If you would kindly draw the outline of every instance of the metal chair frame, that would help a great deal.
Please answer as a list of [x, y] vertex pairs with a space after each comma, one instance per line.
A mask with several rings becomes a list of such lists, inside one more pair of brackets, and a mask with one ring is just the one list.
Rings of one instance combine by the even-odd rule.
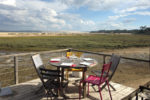
[[109, 86], [108, 75], [112, 62], [111, 62], [107, 64], [104, 64], [101, 71], [101, 75], [100, 76], [90, 75], [87, 79], [83, 80], [80, 81], [79, 90], [79, 100], [81, 97], [81, 91], [82, 91], [81, 87], [81, 83], [88, 83], [88, 96], [89, 94], [89, 84], [93, 84], [98, 86], [100, 97], [101, 100], [103, 100], [101, 92], [101, 86], [104, 82], [105, 83], [107, 84], [110, 96], [110, 99], [112, 100], [111, 92]]
[[[110, 70], [108, 76], [108, 81], [110, 81], [115, 73], [116, 70], [119, 64], [120, 60], [121, 57], [117, 55], [114, 54], [113, 53], [109, 62], [112, 62]], [[101, 75], [101, 71], [93, 71], [91, 72], [98, 76], [99, 76]], [[117, 90], [109, 83], [110, 87], [115, 91]], [[102, 87], [103, 90], [107, 84], [104, 84]], [[96, 91], [94, 87], [93, 87], [95, 91]]]

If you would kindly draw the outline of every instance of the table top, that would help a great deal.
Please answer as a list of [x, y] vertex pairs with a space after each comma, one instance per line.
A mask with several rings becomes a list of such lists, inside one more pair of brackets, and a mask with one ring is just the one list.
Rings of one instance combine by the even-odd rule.
[[51, 65], [62, 68], [83, 68], [92, 67], [96, 65], [97, 65], [97, 61], [95, 59], [91, 58], [84, 58], [72, 57], [66, 58], [68, 57], [59, 57], [55, 58], [51, 58], [49, 62]]

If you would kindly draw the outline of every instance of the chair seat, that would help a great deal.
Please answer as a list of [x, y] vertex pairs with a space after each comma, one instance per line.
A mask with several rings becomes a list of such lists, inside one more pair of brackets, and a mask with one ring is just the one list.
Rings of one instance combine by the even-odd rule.
[[101, 83], [100, 82], [100, 77], [92, 75], [90, 75], [85, 81], [85, 82], [90, 83], [96, 85], [102, 84], [102, 82], [103, 84], [106, 80], [107, 79], [102, 77], [101, 79]]

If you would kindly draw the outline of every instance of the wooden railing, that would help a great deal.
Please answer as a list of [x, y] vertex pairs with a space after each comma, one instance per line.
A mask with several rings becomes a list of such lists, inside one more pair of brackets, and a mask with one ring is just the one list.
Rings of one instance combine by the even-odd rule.
[[[29, 55], [40, 54], [53, 53], [62, 52], [67, 50], [69, 49], [61, 49], [59, 50], [46, 51], [40, 52], [36, 52], [24, 53], [16, 54], [6, 55], [0, 56], [0, 59], [12, 57], [14, 58], [14, 84], [18, 84], [19, 82], [18, 69], [18, 57], [23, 56]], [[1, 83], [1, 79], [0, 81]], [[8, 73], [9, 73], [9, 72], [8, 71]], [[0, 72], [0, 74], [1, 74], [1, 73]]]
[[[105, 60], [106, 56], [112, 56], [110, 54], [106, 54], [97, 52], [86, 51], [74, 49], [69, 48], [71, 49], [69, 49], [67, 50], [74, 51], [81, 52], [93, 54], [99, 55], [103, 56], [103, 61], [105, 64]], [[122, 59], [133, 60], [135, 61], [148, 62], [150, 63], [150, 59], [148, 60], [138, 59], [134, 58], [126, 57], [121, 56]]]
[[[18, 84], [19, 83], [18, 72], [18, 57], [23, 56], [29, 55], [33, 55], [39, 53], [40, 54], [55, 53], [59, 52], [74, 51], [87, 53], [94, 54], [98, 55], [103, 56], [103, 63], [107, 62], [106, 61], [106, 57], [108, 56], [112, 56], [110, 54], [106, 54], [98, 52], [85, 51], [81, 50], [80, 50], [69, 48], [70, 49], [66, 49], [54, 50], [50, 51], [36, 52], [24, 53], [16, 54], [6, 55], [0, 56], [0, 60], [1, 59], [8, 57], [13, 57], [14, 59], [14, 84]], [[121, 59], [124, 59], [137, 61], [146, 62], [150, 63], [150, 60], [146, 60], [133, 58], [125, 57], [121, 56]]]

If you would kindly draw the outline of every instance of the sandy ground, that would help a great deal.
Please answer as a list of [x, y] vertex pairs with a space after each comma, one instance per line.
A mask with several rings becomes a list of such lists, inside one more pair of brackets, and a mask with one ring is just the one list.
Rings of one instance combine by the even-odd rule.
[[105, 52], [103, 53], [107, 53], [112, 54], [112, 53], [127, 57], [135, 58], [148, 60], [149, 58], [150, 60], [150, 47], [141, 47], [137, 48], [133, 47], [132, 48], [118, 49], [112, 50], [108, 50]]
[[79, 35], [79, 34], [82, 35], [87, 35], [90, 33], [87, 32], [83, 32], [85, 33], [81, 32], [71, 32], [73, 33], [65, 32], [40, 32], [34, 33], [30, 32], [26, 33], [28, 32], [0, 32], [0, 37], [25, 37], [38, 36], [66, 36]]
[[150, 47], [140, 47], [138, 48], [130, 48], [120, 49], [108, 51], [109, 52], [118, 53], [120, 54], [127, 53], [127, 54], [138, 53], [136, 54], [143, 53], [141, 54], [145, 53], [149, 53], [150, 51]]

